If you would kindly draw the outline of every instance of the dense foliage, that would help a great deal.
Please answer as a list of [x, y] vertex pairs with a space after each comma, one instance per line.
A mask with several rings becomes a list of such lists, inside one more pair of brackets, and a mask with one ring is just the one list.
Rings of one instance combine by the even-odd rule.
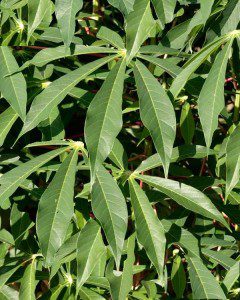
[[35, 299], [182, 299], [239, 299], [240, 245], [239, 215], [240, 195], [240, 128], [239, 121], [240, 99], [240, 33], [238, 29], [240, 18], [240, 0], [11, 0], [1, 0], [0, 5], [0, 174], [0, 299], [30, 300]]

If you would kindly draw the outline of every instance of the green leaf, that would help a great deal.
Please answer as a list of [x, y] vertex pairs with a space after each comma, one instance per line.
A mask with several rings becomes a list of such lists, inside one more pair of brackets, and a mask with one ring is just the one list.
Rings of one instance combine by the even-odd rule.
[[202, 249], [202, 253], [205, 255], [218, 263], [226, 269], [229, 270], [234, 265], [235, 261], [235, 260], [229, 257], [225, 254], [220, 251], [214, 251], [210, 249], [204, 249], [206, 248]]
[[102, 25], [99, 31], [98, 30], [97, 36], [98, 38], [109, 43], [119, 49], [124, 49], [125, 47], [122, 39], [120, 35], [116, 32], [112, 30], [107, 27], [103, 26]]
[[0, 293], [0, 299], [3, 300], [14, 300], [19, 299], [19, 295], [18, 291], [17, 291], [14, 289], [6, 285], [5, 285], [1, 288]]
[[75, 17], [78, 11], [82, 8], [83, 2], [82, 0], [56, 0], [55, 7], [56, 16], [58, 24], [59, 27], [61, 32], [64, 43], [67, 47], [71, 44], [75, 31]]
[[105, 247], [102, 240], [101, 233], [101, 229], [99, 225], [95, 221], [91, 220], [85, 226], [82, 230], [79, 236], [77, 244], [77, 292], [79, 290], [89, 277], [97, 263], [99, 258], [105, 253]]
[[140, 111], [141, 119], [146, 127], [149, 131], [153, 139], [154, 144], [163, 164], [165, 176], [167, 176], [172, 153], [173, 145], [175, 137], [176, 123], [175, 115], [173, 106], [169, 98], [160, 83], [154, 77], [151, 73], [141, 62], [137, 61], [135, 64], [134, 73], [137, 86], [137, 90], [140, 101]]
[[53, 82], [36, 97], [33, 101], [30, 109], [27, 115], [26, 120], [22, 129], [21, 134], [22, 135], [29, 131], [39, 124], [39, 123], [47, 118], [54, 107], [56, 107], [67, 95], [75, 85], [85, 78], [90, 74], [105, 64], [112, 60], [116, 56], [109, 56], [111, 57], [102, 58], [96, 61], [87, 64], [61, 77]]
[[99, 294], [95, 292], [91, 289], [84, 287], [82, 287], [79, 292], [80, 299], [85, 300], [102, 300], [106, 298], [103, 297]]
[[16, 248], [18, 248], [19, 245], [27, 231], [33, 224], [30, 218], [29, 217], [28, 213], [20, 211], [16, 203], [14, 203], [12, 207], [10, 219], [11, 229], [12, 234], [14, 238]]
[[181, 133], [183, 137], [186, 144], [191, 144], [194, 135], [195, 129], [195, 123], [192, 115], [191, 108], [190, 104], [186, 102], [183, 106], [182, 108], [180, 120], [180, 125]]
[[104, 47], [90, 46], [80, 45], [76, 45], [73, 50], [64, 46], [54, 47], [56, 48], [50, 48], [44, 49], [38, 52], [32, 59], [27, 61], [19, 68], [13, 71], [13, 73], [16, 72], [22, 71], [31, 65], [42, 67], [50, 62], [63, 58], [66, 58], [79, 55], [82, 55], [98, 53], [117, 53], [117, 50], [115, 49], [108, 48]]
[[139, 0], [134, 2], [134, 10], [127, 16], [126, 21], [126, 29], [127, 61], [128, 64], [136, 54], [144, 41], [149, 37], [150, 31], [154, 28], [155, 22], [152, 16], [150, 6], [150, 0]]
[[172, 268], [171, 274], [171, 278], [173, 286], [174, 291], [177, 297], [177, 299], [179, 299], [183, 298], [183, 294], [186, 287], [186, 277], [182, 261], [181, 257], [178, 255], [177, 254], [174, 258]]
[[96, 178], [92, 188], [92, 206], [93, 212], [97, 219], [99, 220], [104, 231], [115, 259], [117, 267], [117, 269], [119, 268], [121, 256], [123, 248], [125, 235], [127, 230], [128, 216], [127, 208], [125, 199], [121, 191], [116, 182], [108, 172], [101, 166], [96, 174]]
[[2, 114], [1, 112], [0, 119], [0, 126], [1, 130], [0, 135], [0, 147], [2, 146], [4, 142], [7, 135], [11, 129], [12, 125], [14, 124], [18, 117], [18, 115], [12, 107], [8, 107]]
[[[174, 162], [183, 160], [189, 158], [197, 158], [195, 159], [203, 158], [207, 156], [208, 150], [206, 147], [198, 145], [184, 145], [177, 147], [173, 148], [172, 156], [171, 158], [171, 162]], [[141, 172], [150, 170], [157, 167], [162, 166], [162, 162], [160, 157], [158, 153], [157, 153], [150, 156], [140, 164], [138, 168], [133, 172], [136, 173], [141, 173]], [[211, 148], [209, 154], [209, 155], [213, 155], [216, 154]]]
[[191, 76], [200, 65], [222, 44], [226, 41], [228, 37], [224, 36], [206, 46], [200, 51], [192, 56], [183, 67], [183, 69], [181, 73], [176, 77], [172, 84], [170, 88], [170, 92], [171, 92], [174, 98], [176, 98]]
[[235, 187], [239, 180], [240, 164], [239, 148], [240, 146], [240, 126], [237, 126], [232, 133], [227, 141], [226, 152], [226, 200], [233, 188]]
[[48, 13], [52, 6], [52, 2], [49, 0], [32, 0], [28, 2], [28, 26], [27, 39], [27, 43], [28, 43], [32, 35], [37, 28], [41, 23], [44, 18]]
[[107, 0], [110, 4], [118, 9], [125, 15], [129, 14], [132, 10], [133, 12], [133, 7], [135, 0]]
[[19, 295], [19, 300], [26, 300], [24, 299], [34, 300], [36, 299], [35, 294], [35, 288], [36, 286], [35, 281], [36, 263], [35, 259], [33, 259], [31, 263], [27, 266], [24, 272], [23, 276], [21, 280], [21, 283]]
[[189, 268], [189, 273], [191, 285], [193, 293], [193, 298], [196, 299], [227, 299], [224, 293], [219, 284], [211, 273], [204, 265], [201, 260], [195, 257], [186, 256], [188, 262]]
[[112, 149], [109, 155], [109, 157], [116, 165], [117, 166], [122, 170], [127, 169], [128, 167], [128, 160], [127, 155], [122, 145], [117, 138], [115, 141]]
[[79, 149], [76, 149], [69, 154], [62, 163], [53, 179], [41, 197], [39, 203], [36, 223], [37, 233], [39, 239], [41, 251], [45, 258], [46, 265], [51, 265], [55, 254], [62, 245], [65, 239], [68, 227], [74, 212], [74, 206], [73, 199], [76, 167]]
[[162, 223], [164, 227], [164, 229], [166, 233], [167, 242], [171, 244], [176, 244], [182, 247], [186, 252], [192, 256], [195, 256], [200, 258], [199, 243], [198, 239], [190, 232], [187, 230], [167, 220], [162, 220]]
[[109, 155], [114, 144], [115, 139], [122, 127], [122, 97], [124, 82], [124, 78], [126, 63], [126, 59], [121, 59], [110, 72], [100, 89], [92, 101], [88, 109], [85, 125], [85, 138], [90, 157], [91, 175], [92, 180], [94, 180], [96, 170]]
[[199, 115], [201, 122], [207, 147], [209, 148], [211, 146], [212, 138], [214, 132], [218, 126], [218, 116], [224, 107], [225, 102], [224, 99], [224, 86], [226, 69], [230, 51], [232, 45], [233, 39], [231, 39], [225, 46], [221, 52], [218, 55], [211, 69], [200, 93], [198, 100], [198, 107]]
[[174, 64], [170, 62], [166, 59], [162, 59], [157, 57], [146, 55], [144, 55], [138, 54], [138, 57], [152, 63], [157, 66], [161, 68], [171, 76], [174, 78], [181, 72], [181, 68]]
[[1, 60], [0, 69], [0, 90], [2, 95], [16, 112], [23, 120], [25, 119], [27, 98], [26, 83], [24, 76], [20, 73], [9, 76], [5, 76], [14, 72], [19, 68], [17, 63], [9, 47], [0, 47], [0, 62]]
[[54, 107], [49, 115], [49, 117], [45, 120], [40, 123], [38, 127], [39, 129], [42, 133], [42, 139], [43, 141], [56, 140], [60, 140], [64, 138], [65, 134], [64, 128], [60, 113], [58, 107]]
[[110, 289], [111, 295], [113, 300], [124, 300], [126, 299], [128, 294], [132, 288], [133, 282], [133, 266], [135, 259], [134, 251], [135, 241], [135, 236], [134, 234], [128, 238], [127, 243], [127, 257], [124, 262], [123, 265], [123, 270], [122, 272], [114, 270], [113, 260], [110, 260], [110, 261], [107, 267], [106, 274], [107, 277], [110, 284]]
[[229, 229], [229, 227], [227, 223], [220, 212], [216, 208], [212, 203], [210, 199], [204, 194], [198, 190], [192, 187], [182, 183], [172, 180], [158, 177], [143, 175], [135, 175], [135, 177], [141, 180], [151, 186], [154, 187], [171, 198], [179, 204], [189, 210], [202, 215], [208, 218], [217, 220]]
[[200, 9], [199, 9], [191, 20], [189, 24], [188, 30], [189, 34], [193, 28], [200, 25], [205, 25], [211, 13], [212, 7], [214, 3], [214, 0], [201, 0], [200, 5]]
[[0, 206], [4, 205], [4, 204], [7, 200], [16, 190], [24, 180], [34, 172], [36, 171], [42, 166], [52, 159], [66, 151], [70, 147], [63, 147], [65, 148], [60, 148], [41, 155], [36, 157], [29, 161], [18, 166], [18, 167], [14, 168], [0, 177], [0, 185], [1, 183], [0, 192]]
[[8, 264], [10, 265], [5, 264], [5, 265], [0, 267], [0, 291], [1, 291], [3, 287], [12, 275], [20, 268], [21, 264], [19, 263], [17, 264]]
[[215, 39], [217, 36], [221, 36], [232, 31], [236, 29], [239, 23], [238, 17], [240, 12], [240, 2], [237, 0], [230, 0], [224, 3], [227, 3], [222, 12], [222, 14], [213, 25], [207, 36], [208, 39], [211, 40]]
[[152, 0], [152, 2], [159, 20], [160, 22], [161, 27], [164, 28], [166, 24], [172, 21], [174, 15], [174, 11], [177, 1], [175, 0]]
[[135, 219], [136, 228], [137, 236], [139, 242], [144, 248], [149, 258], [155, 267], [157, 271], [160, 278], [162, 278], [163, 274], [166, 240], [163, 226], [154, 211], [145, 193], [134, 180], [130, 179], [129, 183], [130, 187], [130, 191], [131, 203], [133, 208]]
[[238, 260], [230, 269], [227, 273], [221, 285], [223, 290], [227, 292], [229, 292], [238, 279], [239, 279], [240, 275], [240, 263]]
[[0, 229], [0, 241], [6, 243], [10, 245], [14, 245], [14, 240], [12, 234], [5, 229], [3, 228], [4, 229]]

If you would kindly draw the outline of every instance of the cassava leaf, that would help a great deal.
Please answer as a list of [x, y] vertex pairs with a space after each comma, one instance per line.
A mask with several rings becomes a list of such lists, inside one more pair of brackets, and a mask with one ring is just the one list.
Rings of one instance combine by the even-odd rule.
[[153, 139], [154, 144], [160, 157], [164, 167], [165, 175], [167, 176], [172, 153], [173, 145], [175, 137], [176, 123], [174, 109], [170, 100], [163, 88], [160, 84], [147, 69], [143, 64], [138, 61], [135, 64], [134, 72], [137, 86], [137, 89], [140, 101], [140, 112], [141, 118], [144, 124], [149, 131]]
[[189, 267], [189, 273], [191, 285], [193, 292], [193, 297], [196, 299], [226, 299], [226, 297], [224, 293], [219, 284], [209, 270], [204, 265], [201, 260], [195, 257], [194, 258], [187, 255], [187, 259]]
[[199, 115], [203, 129], [204, 134], [207, 147], [209, 148], [211, 146], [212, 138], [214, 132], [218, 126], [218, 116], [224, 107], [224, 86], [226, 69], [230, 51], [233, 39], [231, 39], [225, 46], [223, 49], [218, 55], [215, 61], [200, 93], [198, 100], [199, 111]]
[[135, 0], [108, 0], [108, 1], [110, 4], [118, 9], [125, 15], [129, 14], [132, 10], [133, 12], [133, 7]]
[[114, 58], [115, 57], [109, 57], [103, 58], [85, 65], [61, 77], [53, 82], [36, 97], [33, 101], [30, 109], [27, 115], [26, 120], [22, 129], [21, 134], [22, 135], [32, 129], [48, 117], [53, 108], [57, 106], [66, 96], [76, 84], [85, 78], [90, 74]]
[[64, 147], [66, 148], [60, 148], [41, 155], [34, 158], [25, 163], [22, 164], [6, 173], [1, 177], [0, 178], [0, 206], [2, 206], [8, 198], [9, 197], [13, 194], [23, 181], [34, 172], [36, 171], [42, 166], [52, 159], [66, 151], [69, 147]]
[[106, 275], [108, 279], [110, 285], [110, 289], [111, 295], [113, 300], [125, 300], [129, 292], [132, 288], [133, 276], [133, 266], [135, 257], [134, 254], [135, 239], [135, 235], [133, 235], [128, 238], [127, 245], [127, 257], [124, 262], [123, 267], [123, 271], [115, 271], [113, 268], [113, 261], [110, 260], [108, 267], [107, 265]]
[[107, 157], [109, 155], [114, 144], [114, 141], [122, 126], [122, 96], [126, 63], [125, 59], [122, 59], [111, 71], [101, 88], [92, 101], [87, 112], [87, 117], [85, 125], [85, 134], [86, 142], [90, 157], [90, 163], [92, 180], [94, 180], [95, 174], [98, 168]]
[[0, 69], [0, 90], [4, 98], [8, 101], [11, 106], [15, 111], [23, 120], [25, 119], [27, 98], [26, 83], [24, 76], [20, 73], [9, 76], [6, 75], [14, 72], [18, 69], [18, 65], [9, 47], [0, 47], [0, 62], [1, 60]]
[[134, 6], [134, 10], [127, 16], [126, 21], [126, 39], [127, 59], [127, 63], [129, 63], [138, 51], [142, 43], [148, 38], [151, 31], [155, 24], [154, 20], [151, 13], [150, 6], [150, 0], [138, 0], [140, 1], [135, 1]]
[[152, 0], [153, 5], [155, 9], [156, 13], [158, 17], [162, 28], [164, 28], [165, 24], [166, 24], [172, 21], [177, 0]]
[[239, 150], [239, 146], [240, 128], [238, 125], [230, 136], [227, 142], [226, 151], [226, 198], [227, 198], [234, 187], [235, 187], [239, 180], [240, 163]]
[[22, 277], [21, 283], [19, 295], [19, 300], [29, 299], [30, 300], [34, 300], [36, 299], [35, 294], [36, 283], [35, 280], [36, 266], [36, 262], [34, 258], [31, 263], [27, 266], [24, 272], [23, 279]]
[[35, 31], [42, 21], [47, 13], [49, 12], [49, 9], [51, 9], [52, 3], [50, 0], [32, 0], [28, 2], [28, 26], [27, 41], [29, 42], [30, 39], [34, 31]]
[[96, 174], [96, 178], [92, 188], [92, 208], [95, 216], [100, 222], [110, 246], [114, 256], [116, 262], [117, 268], [119, 268], [121, 256], [123, 248], [125, 235], [127, 230], [127, 220], [128, 216], [126, 203], [123, 195], [117, 184], [109, 173], [101, 166]]
[[99, 258], [103, 255], [105, 251], [105, 247], [102, 240], [101, 234], [100, 227], [95, 221], [91, 220], [85, 226], [82, 230], [78, 238], [77, 247], [77, 290], [79, 290], [89, 277], [97, 263]]
[[64, 160], [50, 184], [43, 194], [39, 202], [36, 224], [37, 232], [40, 244], [41, 251], [45, 258], [47, 265], [51, 265], [55, 254], [64, 242], [69, 224], [74, 212], [74, 202], [73, 204], [74, 189], [76, 166], [78, 155], [78, 147]]
[[71, 43], [75, 32], [75, 17], [77, 12], [82, 8], [83, 2], [82, 0], [69, 0], [71, 1], [65, 0], [56, 0], [55, 7], [56, 14], [58, 25], [60, 29], [62, 36], [64, 42], [66, 46], [70, 46]]
[[192, 187], [176, 181], [169, 179], [145, 175], [137, 175], [136, 177], [141, 180], [150, 185], [158, 189], [165, 194], [170, 197], [179, 204], [188, 209], [209, 218], [212, 218], [217, 220], [228, 228], [229, 227], [222, 215], [216, 208], [212, 203], [210, 199], [204, 194], [198, 190]]
[[165, 252], [165, 247], [166, 241], [163, 226], [160, 221], [155, 214], [153, 209], [147, 197], [144, 192], [135, 181], [131, 179], [129, 182], [130, 188], [130, 195], [134, 213], [136, 225], [137, 238], [146, 251], [149, 258], [155, 267], [157, 271], [160, 278], [163, 276], [163, 271]]
[[5, 140], [7, 135], [11, 129], [11, 128], [17, 119], [18, 117], [18, 115], [12, 107], [8, 107], [2, 114], [1, 112], [0, 119], [0, 126], [2, 129], [0, 133], [0, 146], [2, 146]]

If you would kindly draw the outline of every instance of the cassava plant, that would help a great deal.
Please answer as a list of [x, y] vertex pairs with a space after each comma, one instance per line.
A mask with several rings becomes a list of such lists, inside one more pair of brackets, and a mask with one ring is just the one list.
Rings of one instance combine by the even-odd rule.
[[240, 0], [0, 0], [0, 226], [0, 300], [66, 299], [114, 299], [239, 299], [240, 247], [240, 126], [239, 122], [240, 100]]

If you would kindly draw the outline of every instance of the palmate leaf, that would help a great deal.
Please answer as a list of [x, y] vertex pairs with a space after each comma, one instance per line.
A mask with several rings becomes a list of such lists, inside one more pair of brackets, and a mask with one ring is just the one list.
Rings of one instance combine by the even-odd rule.
[[226, 198], [227, 198], [234, 187], [235, 187], [239, 180], [240, 164], [240, 158], [239, 154], [240, 144], [240, 126], [237, 126], [227, 141], [226, 152]]
[[186, 253], [187, 253], [192, 256], [200, 257], [199, 241], [198, 240], [192, 233], [185, 229], [167, 220], [162, 220], [162, 224], [163, 224], [166, 235], [167, 241], [170, 244], [176, 244], [182, 247]]
[[226, 5], [225, 8], [220, 16], [217, 21], [209, 32], [207, 36], [209, 40], [212, 40], [217, 37], [230, 32], [236, 29], [239, 23], [238, 16], [240, 12], [240, 2], [237, 0], [230, 0], [226, 2], [225, 1]]
[[139, 0], [134, 2], [134, 10], [127, 16], [126, 21], [126, 39], [127, 59], [127, 63], [129, 63], [138, 51], [141, 45], [149, 36], [150, 32], [153, 28], [155, 24], [155, 22], [152, 16], [150, 6], [150, 0]]
[[79, 297], [80, 295], [81, 299], [86, 300], [101, 300], [105, 299], [105, 298], [91, 289], [84, 287], [82, 287], [79, 292]]
[[79, 45], [75, 45], [73, 49], [67, 48], [65, 47], [67, 46], [59, 46], [54, 48], [50, 48], [44, 49], [38, 52], [32, 59], [27, 61], [19, 68], [13, 71], [13, 72], [17, 72], [25, 70], [27, 67], [32, 65], [36, 66], [41, 67], [49, 63], [50, 62], [63, 58], [67, 58], [72, 56], [96, 53], [108, 53], [113, 54], [119, 52], [115, 49], [108, 48], [104, 47], [92, 46]]
[[115, 141], [112, 149], [109, 155], [109, 157], [114, 164], [120, 168], [122, 170], [127, 169], [128, 167], [128, 160], [127, 155], [122, 145], [118, 139], [115, 139]]
[[12, 300], [19, 299], [19, 292], [12, 288], [7, 285], [5, 285], [1, 288], [0, 293], [0, 299], [3, 300]]
[[137, 88], [138, 95], [140, 100], [140, 111], [141, 119], [146, 127], [149, 131], [152, 137], [154, 144], [163, 164], [165, 176], [167, 176], [172, 153], [173, 145], [175, 137], [176, 123], [175, 115], [173, 106], [169, 98], [160, 83], [154, 77], [151, 73], [141, 62], [137, 61], [135, 64], [134, 72]]
[[22, 164], [6, 173], [1, 177], [0, 178], [0, 206], [4, 205], [4, 204], [7, 200], [16, 190], [24, 181], [24, 180], [34, 172], [36, 171], [42, 166], [52, 159], [61, 154], [70, 148], [71, 147], [63, 147], [65, 148], [60, 148], [41, 155], [34, 158], [25, 163]]
[[30, 219], [27, 213], [19, 210], [17, 205], [15, 202], [14, 205], [12, 207], [10, 219], [11, 228], [11, 232], [14, 238], [16, 248], [18, 248], [19, 245], [24, 237], [24, 236], [26, 233], [26, 231], [34, 225]]
[[202, 262], [201, 260], [195, 257], [194, 258], [190, 256], [186, 256], [188, 260], [190, 281], [193, 293], [193, 298], [196, 299], [227, 299], [222, 289], [219, 284], [211, 273]]
[[135, 240], [135, 234], [134, 234], [128, 238], [127, 243], [127, 257], [124, 262], [123, 266], [123, 270], [122, 272], [118, 271], [115, 271], [114, 268], [113, 260], [110, 260], [110, 261], [107, 267], [106, 274], [107, 277], [110, 285], [110, 289], [111, 295], [113, 300], [124, 300], [126, 299], [128, 294], [132, 287], [133, 279], [133, 266], [135, 258], [134, 252]]
[[152, 63], [157, 66], [161, 68], [171, 76], [174, 78], [181, 72], [181, 68], [174, 64], [170, 62], [165, 59], [163, 59], [153, 56], [148, 55], [144, 55], [138, 54], [138, 57]]
[[8, 107], [2, 114], [1, 112], [0, 119], [0, 126], [1, 130], [0, 135], [0, 146], [2, 146], [4, 142], [6, 137], [10, 130], [13, 124], [14, 124], [18, 117], [18, 115], [12, 107]]
[[21, 263], [17, 262], [19, 263], [12, 264], [14, 263], [9, 264], [5, 264], [5, 265], [0, 267], [0, 292], [4, 286], [12, 275], [21, 267]]
[[218, 116], [224, 107], [224, 86], [226, 69], [230, 51], [232, 45], [233, 39], [231, 39], [225, 46], [221, 52], [218, 55], [205, 82], [201, 91], [198, 99], [199, 115], [201, 122], [207, 147], [209, 148], [211, 146], [212, 138], [214, 132], [218, 126]]
[[211, 219], [215, 219], [228, 228], [230, 228], [220, 212], [216, 208], [212, 203], [210, 199], [204, 194], [198, 190], [192, 187], [182, 183], [169, 179], [145, 175], [135, 175], [136, 178], [141, 180], [151, 186], [156, 188], [171, 198], [179, 204], [189, 210], [202, 215]]
[[221, 285], [223, 290], [227, 292], [229, 292], [233, 286], [240, 277], [240, 263], [238, 260], [230, 269], [227, 273]]
[[174, 15], [174, 11], [177, 1], [175, 0], [152, 0], [153, 5], [159, 20], [162, 28], [164, 28], [166, 24], [172, 21]]
[[109, 43], [119, 49], [124, 49], [124, 44], [122, 39], [120, 35], [116, 32], [108, 28], [109, 27], [102, 26], [98, 32], [97, 35], [98, 38]]
[[135, 181], [134, 179], [130, 179], [129, 182], [131, 203], [133, 208], [135, 219], [137, 238], [139, 242], [144, 248], [149, 258], [156, 269], [160, 278], [162, 278], [163, 274], [166, 240], [163, 226], [158, 218], [155, 213], [145, 193]]
[[11, 106], [15, 111], [23, 120], [25, 119], [27, 98], [26, 83], [24, 76], [20, 73], [9, 76], [6, 75], [15, 72], [19, 68], [17, 63], [9, 47], [0, 47], [0, 62], [1, 60], [0, 69], [0, 91], [5, 99], [8, 101]]
[[78, 238], [77, 247], [77, 291], [79, 291], [83, 284], [86, 282], [97, 263], [99, 258], [105, 253], [105, 247], [102, 240], [100, 228], [96, 221], [92, 220], [85, 225], [80, 234]]
[[110, 61], [116, 57], [111, 55], [110, 57], [106, 57], [90, 63], [83, 66], [61, 77], [53, 82], [36, 97], [33, 101], [30, 109], [27, 115], [26, 120], [22, 129], [20, 136], [24, 134], [32, 129], [48, 117], [53, 108], [57, 106], [67, 95], [75, 85], [85, 78], [90, 74], [102, 66]]
[[[195, 159], [203, 158], [207, 156], [208, 150], [206, 147], [198, 145], [181, 145], [181, 146], [173, 148], [172, 156], [171, 158], [171, 162], [175, 162], [190, 158], [197, 158]], [[157, 153], [150, 156], [140, 164], [134, 172], [135, 173], [139, 173], [153, 169], [159, 167], [163, 165], [160, 157], [158, 153]], [[214, 155], [216, 154], [214, 150], [210, 149], [209, 155]]]
[[95, 216], [100, 222], [110, 246], [114, 256], [118, 270], [120, 263], [120, 261], [124, 243], [124, 240], [127, 228], [128, 217], [127, 208], [126, 204], [125, 199], [120, 189], [117, 184], [107, 170], [102, 167], [101, 166], [96, 174], [96, 178], [92, 188], [92, 208]]
[[36, 266], [36, 262], [34, 258], [29, 265], [26, 268], [24, 272], [23, 276], [21, 280], [21, 283], [19, 295], [19, 300], [26, 300], [24, 299], [34, 300], [36, 299], [35, 295], [35, 291], [36, 285], [35, 280]]
[[49, 0], [32, 0], [28, 2], [28, 28], [27, 37], [27, 41], [28, 43], [32, 35], [35, 30], [40, 24], [47, 13], [48, 13], [52, 6], [52, 2]]
[[211, 43], [206, 46], [200, 51], [191, 57], [184, 66], [182, 71], [175, 79], [172, 84], [170, 88], [170, 92], [171, 92], [174, 98], [176, 98], [184, 87], [191, 76], [195, 71], [210, 55], [212, 53], [222, 44], [228, 39], [228, 36], [224, 36], [219, 38], [215, 41]]
[[183, 137], [186, 144], [191, 144], [194, 135], [195, 129], [195, 124], [191, 110], [191, 107], [189, 103], [187, 102], [183, 105], [180, 120], [180, 125], [181, 133]]
[[132, 10], [133, 12], [133, 8], [134, 2], [137, 0], [107, 0], [110, 4], [118, 9], [125, 15], [129, 14]]
[[177, 254], [173, 261], [173, 264], [171, 274], [171, 279], [173, 284], [173, 288], [176, 295], [178, 299], [181, 299], [183, 296], [184, 291], [186, 287], [186, 277], [185, 272], [183, 266], [181, 257], [178, 255]]
[[45, 257], [46, 265], [51, 265], [55, 254], [64, 242], [68, 227], [74, 212], [74, 202], [73, 204], [74, 189], [76, 166], [79, 148], [73, 150], [63, 162], [59, 168], [55, 176], [43, 194], [39, 202], [36, 224], [38, 239], [39, 237], [40, 246], [43, 256]]
[[93, 182], [97, 169], [107, 157], [110, 153], [115, 139], [122, 127], [122, 97], [125, 74], [126, 62], [125, 58], [122, 58], [109, 73], [107, 78], [98, 92], [92, 101], [88, 109], [85, 125], [85, 138], [90, 157], [91, 175]]
[[68, 47], [71, 43], [74, 35], [75, 29], [75, 17], [77, 12], [82, 8], [83, 2], [82, 0], [56, 0], [55, 7], [56, 14], [58, 25], [60, 29], [64, 43]]

